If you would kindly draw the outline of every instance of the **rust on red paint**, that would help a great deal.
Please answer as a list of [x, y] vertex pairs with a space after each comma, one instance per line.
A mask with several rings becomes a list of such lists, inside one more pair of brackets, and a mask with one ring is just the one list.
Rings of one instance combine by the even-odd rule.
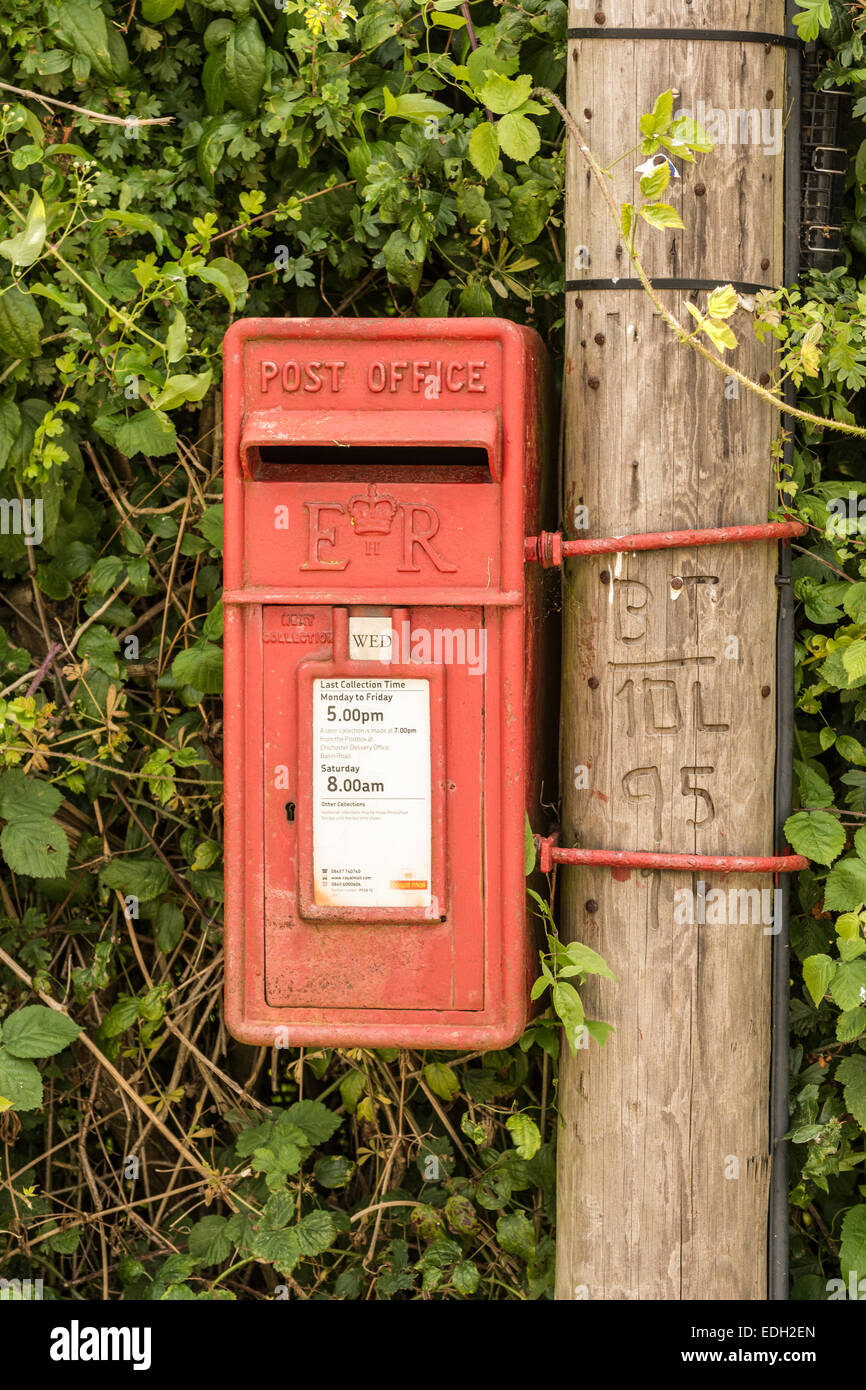
[[546, 569], [561, 566], [563, 559], [571, 557], [693, 547], [716, 544], [784, 541], [806, 534], [807, 528], [802, 522], [790, 520], [784, 522], [625, 535], [620, 537], [588, 538], [565, 540], [560, 532], [544, 532], [527, 536], [525, 542], [525, 557], [528, 562], [536, 562]]
[[628, 877], [627, 871], [634, 868], [681, 871], [702, 871], [723, 873], [766, 873], [797, 872], [810, 866], [807, 858], [792, 853], [780, 856], [729, 856], [641, 851], [605, 850], [561, 847], [556, 844], [556, 836], [536, 837], [541, 871], [550, 872], [554, 864], [610, 867], [615, 878]]

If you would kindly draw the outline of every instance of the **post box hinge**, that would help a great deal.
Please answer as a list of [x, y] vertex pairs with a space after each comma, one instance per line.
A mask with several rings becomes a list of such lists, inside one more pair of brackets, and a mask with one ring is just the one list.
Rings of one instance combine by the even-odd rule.
[[546, 837], [534, 836], [541, 872], [549, 873], [554, 864], [609, 867], [615, 878], [626, 880], [631, 869], [665, 870], [687, 872], [700, 870], [725, 874], [734, 873], [774, 874], [796, 872], [808, 868], [810, 861], [803, 856], [791, 853], [779, 856], [729, 856], [637, 851], [606, 850], [559, 847], [557, 841], [559, 836], [555, 833]]
[[537, 562], [544, 568], [558, 567], [568, 557], [683, 548], [715, 544], [748, 543], [756, 541], [787, 541], [793, 537], [805, 535], [808, 528], [801, 521], [788, 520], [781, 522], [674, 531], [642, 533], [615, 537], [564, 539], [561, 532], [541, 532], [537, 535], [526, 537], [524, 554], [525, 562]]

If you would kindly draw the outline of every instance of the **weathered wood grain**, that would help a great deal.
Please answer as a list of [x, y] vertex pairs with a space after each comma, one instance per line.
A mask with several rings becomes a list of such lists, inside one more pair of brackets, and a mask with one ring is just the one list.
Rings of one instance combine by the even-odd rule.
[[[608, 1043], [564, 1058], [560, 1082], [557, 1298], [762, 1299], [766, 1294], [771, 937], [761, 924], [687, 924], [674, 921], [676, 891], [697, 888], [698, 875], [633, 872], [628, 882], [615, 882], [608, 870], [561, 869], [563, 933], [599, 949], [619, 978], [585, 987], [586, 1012], [617, 1029]], [[564, 588], [562, 843], [604, 848], [759, 854], [772, 853], [775, 671], [776, 547], [759, 543], [566, 561]], [[643, 292], [613, 289], [570, 294], [567, 309], [565, 517], [567, 534], [593, 536], [763, 521], [772, 502], [774, 412], [675, 341]], [[763, 45], [594, 40], [571, 42], [568, 103], [597, 155], [607, 163], [634, 144], [638, 118], [668, 86], [678, 89], [680, 106], [763, 111], [784, 104], [784, 54]], [[782, 151], [736, 142], [685, 165], [670, 200], [682, 210], [685, 232], [643, 232], [641, 248], [652, 275], [777, 284], [782, 276]], [[629, 275], [618, 237], [574, 147], [569, 155], [567, 250], [571, 278]], [[634, 2], [603, 5], [607, 27], [702, 27], [783, 32], [782, 3]], [[745, 312], [732, 321], [742, 345], [730, 360], [754, 377], [771, 370], [771, 349], [755, 342]], [[617, 201], [638, 200], [637, 153], [616, 166], [612, 186]], [[704, 876], [707, 889], [772, 889], [770, 878]], [[571, 2], [570, 25], [591, 26], [595, 12]], [[686, 321], [685, 292], [665, 292], [664, 301]]]

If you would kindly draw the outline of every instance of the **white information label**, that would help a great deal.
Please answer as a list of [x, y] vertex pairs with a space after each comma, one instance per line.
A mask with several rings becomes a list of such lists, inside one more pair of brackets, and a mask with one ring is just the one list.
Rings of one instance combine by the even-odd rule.
[[313, 681], [313, 852], [314, 898], [316, 904], [353, 907], [427, 907], [431, 905], [430, 687], [426, 679], [336, 678]]

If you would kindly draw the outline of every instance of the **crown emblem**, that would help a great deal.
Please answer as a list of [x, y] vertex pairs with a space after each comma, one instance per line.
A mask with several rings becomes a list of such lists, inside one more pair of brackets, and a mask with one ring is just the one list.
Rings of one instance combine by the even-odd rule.
[[374, 483], [368, 486], [367, 495], [355, 495], [348, 501], [348, 512], [352, 523], [358, 535], [375, 534], [384, 535], [389, 533], [397, 510], [397, 502], [389, 493], [379, 494]]

